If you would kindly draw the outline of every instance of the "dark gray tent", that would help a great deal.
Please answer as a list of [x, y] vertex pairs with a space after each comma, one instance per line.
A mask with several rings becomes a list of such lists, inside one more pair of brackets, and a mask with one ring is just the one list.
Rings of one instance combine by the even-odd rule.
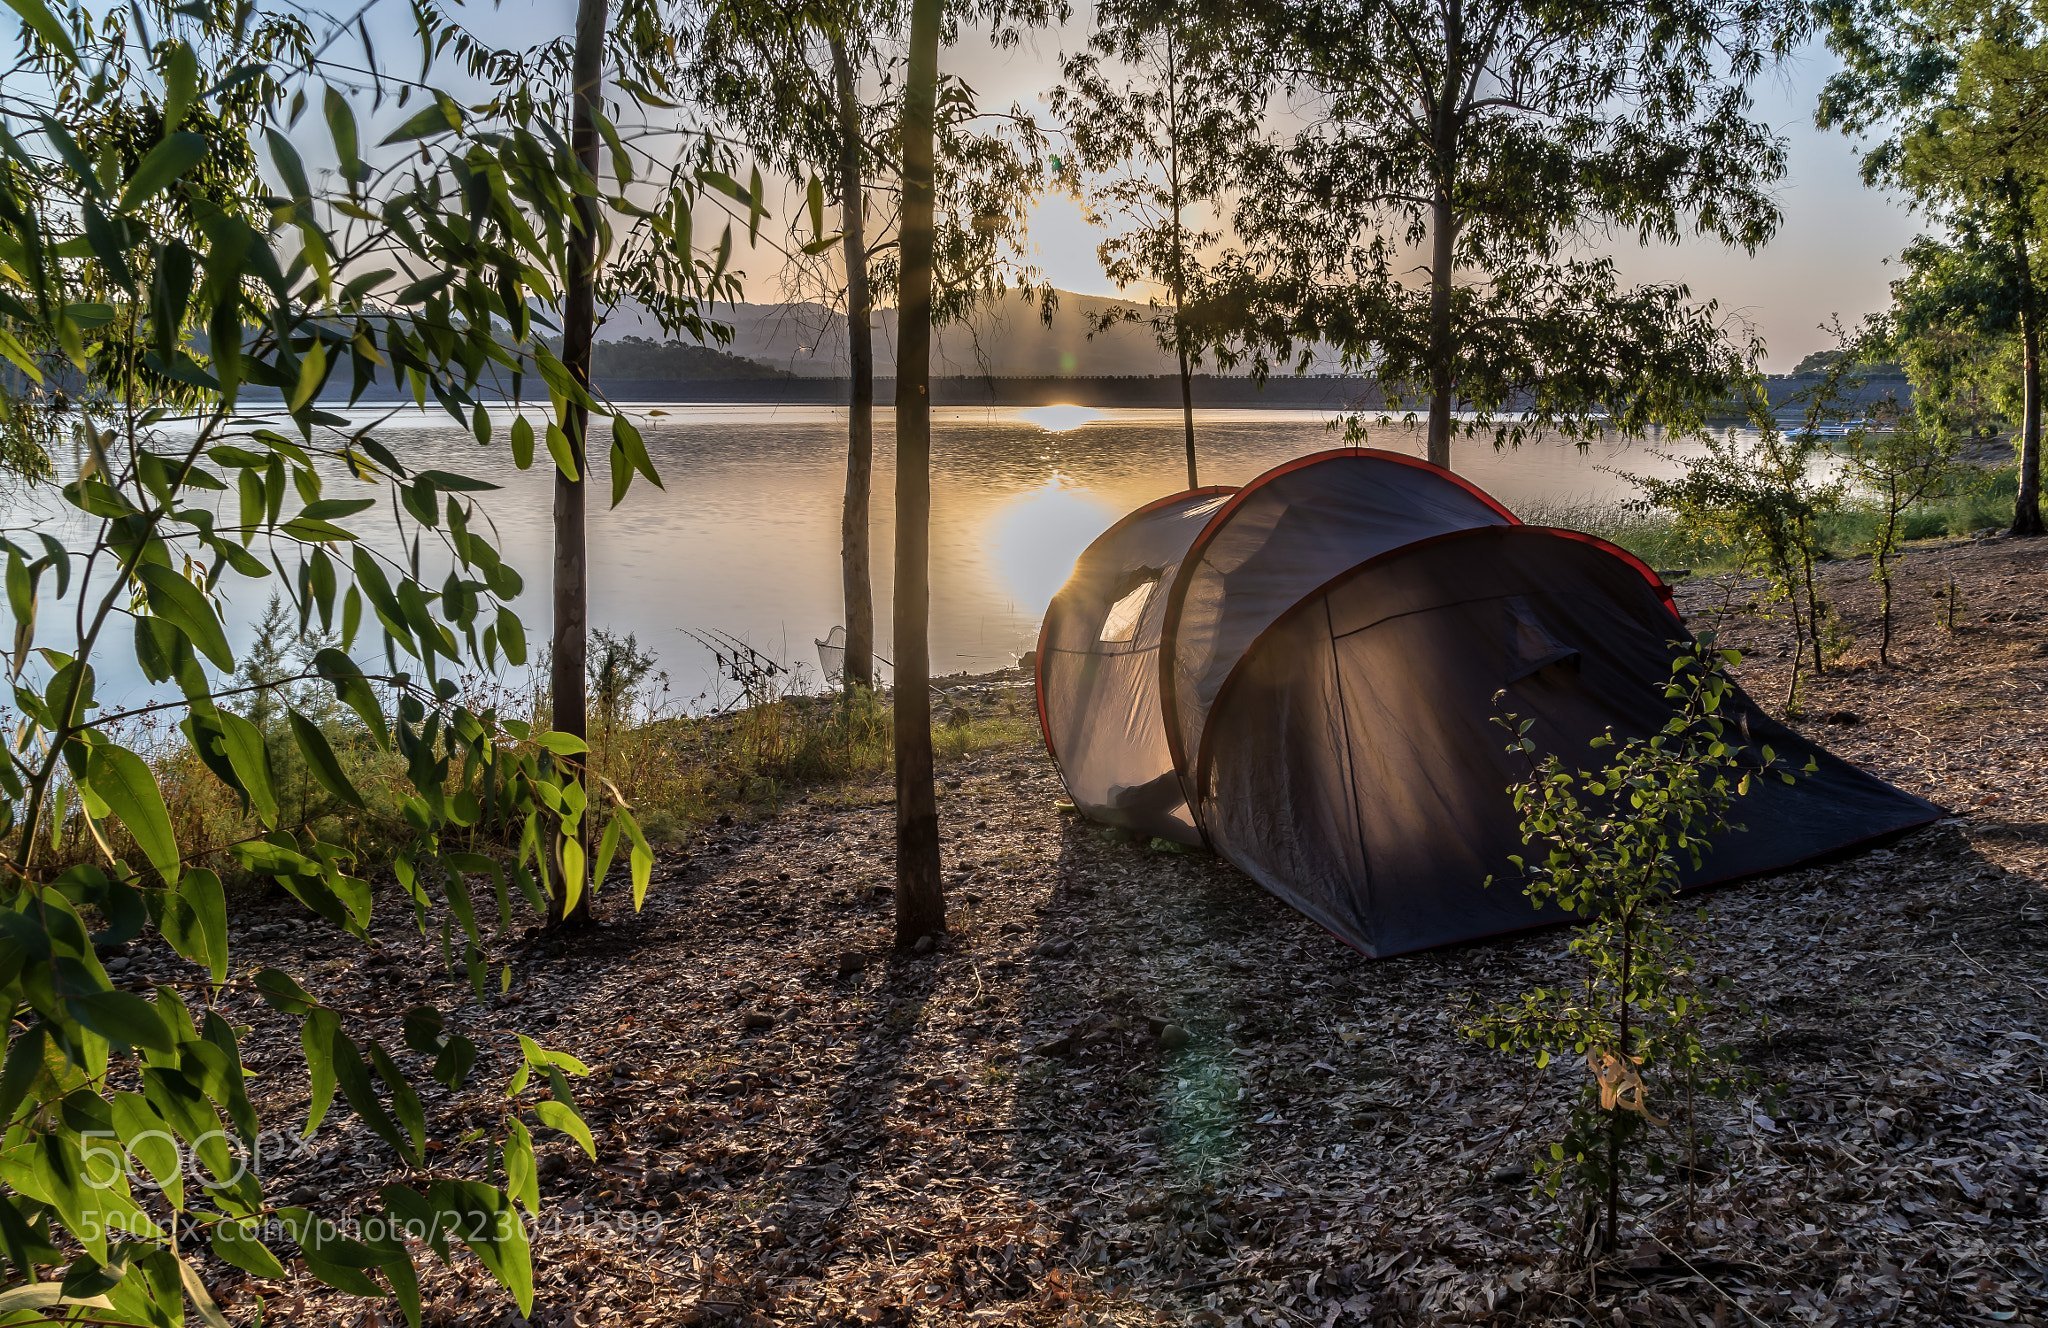
[[[1660, 578], [1630, 553], [1583, 533], [1527, 526], [1464, 479], [1413, 458], [1369, 449], [1345, 449], [1291, 461], [1238, 490], [1198, 490], [1157, 501], [1122, 519], [1087, 549], [1048, 610], [1038, 649], [1038, 702], [1048, 748], [1078, 809], [1097, 820], [1175, 841], [1208, 844], [1268, 889], [1370, 956], [1390, 955], [1550, 923], [1509, 883], [1520, 840], [1507, 789], [1520, 774], [1506, 755], [1493, 700], [1538, 723], [1532, 733], [1546, 749], [1574, 755], [1607, 726], [1624, 735], [1653, 732], [1670, 714], [1662, 689], [1684, 627]], [[1791, 785], [1759, 780], [1738, 808], [1743, 830], [1725, 837], [1690, 886], [1781, 869], [1935, 820], [1940, 810], [1853, 768], [1786, 729], [1739, 694], [1728, 712], [1754, 742], [1815, 771]]]

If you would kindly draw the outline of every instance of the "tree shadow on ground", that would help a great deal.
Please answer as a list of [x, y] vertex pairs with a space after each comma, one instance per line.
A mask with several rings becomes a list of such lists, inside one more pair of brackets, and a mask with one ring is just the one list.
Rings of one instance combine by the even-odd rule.
[[[1365, 961], [1213, 858], [1154, 852], [1077, 821], [1064, 827], [1058, 874], [1019, 999], [1022, 1030], [1015, 1116], [1044, 1128], [1017, 1135], [1010, 1173], [1030, 1201], [1065, 1217], [1061, 1254], [1095, 1302], [1179, 1322], [1204, 1313], [1247, 1322], [1410, 1323], [1584, 1313], [1584, 1280], [1560, 1259], [1564, 1207], [1530, 1191], [1530, 1153], [1557, 1131], [1578, 1067], [1542, 1072], [1481, 1050], [1458, 1032], [1477, 1004], [1566, 976], [1561, 930], [1386, 961]], [[2031, 1209], [2023, 1146], [1983, 1117], [2003, 1093], [2026, 1092], [2048, 1058], [2033, 987], [2048, 949], [2042, 882], [2005, 870], [1950, 824], [1841, 862], [1726, 887], [1704, 898], [1698, 953], [1764, 1023], [1728, 1020], [1737, 1051], [1767, 1090], [1709, 1104], [1700, 1113], [1711, 1165], [1704, 1179], [1642, 1177], [1632, 1197], [1640, 1228], [1692, 1256], [1692, 1272], [1653, 1251], [1649, 1272], [1600, 1293], [1635, 1322], [1684, 1323], [1747, 1312], [1774, 1322], [1802, 1304], [1838, 1305], [1850, 1319], [1883, 1306], [1849, 1287], [1893, 1285], [1893, 1305], [1963, 1315], [1968, 1285], [1999, 1287], [2000, 1308], [2039, 1314], [2048, 1300], [1996, 1254], [2022, 1246]], [[1969, 1223], [1899, 1225], [1892, 1214], [1968, 1210]], [[1971, 834], [2036, 842], [2043, 827], [1984, 824]], [[1916, 1263], [1953, 1274], [1883, 1283]]]

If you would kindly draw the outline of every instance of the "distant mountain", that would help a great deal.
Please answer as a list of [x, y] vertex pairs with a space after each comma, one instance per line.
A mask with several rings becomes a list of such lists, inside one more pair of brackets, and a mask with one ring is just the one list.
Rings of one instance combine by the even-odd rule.
[[702, 382], [751, 381], [792, 378], [791, 372], [753, 359], [698, 344], [656, 340], [636, 335], [596, 342], [592, 351], [592, 374], [600, 383], [615, 380]]
[[[1091, 329], [1111, 308], [1141, 303], [1059, 291], [1049, 324], [1035, 305], [1019, 296], [1006, 296], [976, 312], [968, 321], [940, 328], [933, 363], [933, 374], [944, 377], [1137, 377], [1175, 374], [1175, 359], [1159, 348], [1148, 325], [1127, 322], [1091, 335]], [[733, 326], [735, 337], [724, 349], [734, 354], [801, 377], [836, 377], [847, 373], [844, 314], [814, 302], [775, 305], [745, 304], [716, 310], [715, 320]], [[599, 329], [600, 339], [662, 336], [653, 320], [638, 310], [623, 308], [610, 312]], [[896, 311], [887, 308], [876, 315], [876, 374], [887, 378], [895, 374]]]

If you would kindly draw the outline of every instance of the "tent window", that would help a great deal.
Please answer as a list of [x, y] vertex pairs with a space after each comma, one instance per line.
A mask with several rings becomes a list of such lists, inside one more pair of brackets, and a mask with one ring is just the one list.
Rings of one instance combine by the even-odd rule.
[[1098, 639], [1105, 643], [1127, 642], [1133, 638], [1159, 579], [1155, 574], [1126, 593], [1112, 606], [1104, 621]]

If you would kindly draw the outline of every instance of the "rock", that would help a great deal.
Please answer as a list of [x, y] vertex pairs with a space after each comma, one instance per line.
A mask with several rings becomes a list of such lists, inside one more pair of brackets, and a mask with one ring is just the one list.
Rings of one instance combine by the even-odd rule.
[[131, 960], [122, 956], [114, 956], [106, 959], [103, 963], [103, 968], [109, 976], [125, 973], [131, 966]]

